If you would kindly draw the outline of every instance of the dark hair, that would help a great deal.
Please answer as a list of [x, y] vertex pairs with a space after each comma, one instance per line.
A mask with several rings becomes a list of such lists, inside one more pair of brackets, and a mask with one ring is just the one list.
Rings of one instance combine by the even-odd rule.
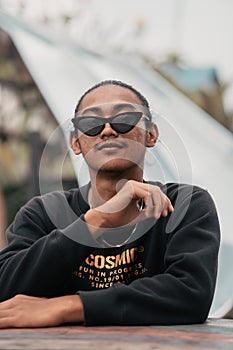
[[124, 82], [117, 80], [106, 80], [102, 81], [89, 88], [81, 97], [78, 102], [75, 109], [75, 116], [78, 111], [81, 103], [84, 97], [90, 92], [98, 88], [99, 87], [106, 85], [114, 85], [126, 88], [132, 91], [140, 100], [142, 104], [145, 108], [145, 113], [152, 121], [152, 115], [151, 115], [149, 103], [147, 99], [137, 90], [132, 86]]

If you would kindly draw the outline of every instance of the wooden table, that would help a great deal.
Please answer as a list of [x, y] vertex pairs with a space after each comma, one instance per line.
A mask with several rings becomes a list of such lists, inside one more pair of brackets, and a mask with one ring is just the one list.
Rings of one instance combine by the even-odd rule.
[[97, 327], [67, 326], [47, 328], [27, 329], [12, 329], [0, 330], [0, 350], [17, 350], [21, 349], [26, 350], [28, 349], [33, 350], [91, 350], [119, 350], [123, 349], [128, 350], [156, 350], [182, 350], [180, 349], [194, 350], [209, 349], [207, 350], [222, 349], [233, 350], [233, 320], [220, 319], [216, 320], [210, 318], [205, 324], [199, 325], [170, 326], [142, 327]]

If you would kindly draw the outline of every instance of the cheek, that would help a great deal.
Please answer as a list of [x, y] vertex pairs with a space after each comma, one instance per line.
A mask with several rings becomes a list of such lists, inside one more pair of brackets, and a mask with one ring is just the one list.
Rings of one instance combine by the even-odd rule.
[[84, 156], [94, 147], [95, 141], [94, 143], [94, 138], [88, 138], [85, 136], [79, 136], [79, 140], [78, 140], [80, 148], [82, 152], [83, 156]]
[[137, 163], [144, 157], [146, 149], [146, 132], [143, 130], [138, 128], [136, 131], [136, 129], [129, 133], [127, 138], [128, 140], [128, 146], [127, 154], [129, 157], [129, 159], [131, 159], [135, 162]]
[[140, 144], [140, 145], [144, 145], [145, 147], [146, 143], [146, 138], [147, 136], [146, 131], [139, 128], [135, 128], [135, 132], [134, 129], [130, 135], [129, 135], [131, 140], [132, 140]]

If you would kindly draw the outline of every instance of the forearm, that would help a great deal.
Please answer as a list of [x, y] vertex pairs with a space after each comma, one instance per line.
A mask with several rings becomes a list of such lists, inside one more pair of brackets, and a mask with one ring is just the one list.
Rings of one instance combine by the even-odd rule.
[[0, 274], [0, 282], [1, 286], [0, 297], [1, 300], [8, 299], [17, 294], [26, 294], [38, 296], [49, 296], [57, 290], [64, 281], [64, 277], [60, 276], [66, 276], [69, 270], [68, 265], [60, 251], [56, 239], [56, 233], [51, 233], [51, 234], [42, 238], [27, 248], [25, 243], [24, 248], [17, 252], [17, 246], [13, 243], [1, 253], [0, 260], [1, 267]]
[[[80, 295], [84, 306], [85, 314], [85, 326], [98, 325], [160, 325], [165, 324], [169, 325], [187, 323], [201, 323], [206, 320], [211, 303], [213, 290], [208, 286], [206, 290], [200, 286], [188, 285], [180, 281], [174, 276], [167, 274], [163, 274], [149, 278], [143, 278], [133, 282], [129, 285], [120, 284], [104, 290], [88, 291], [80, 291]], [[207, 293], [211, 290], [211, 294]]]
[[92, 250], [90, 247], [84, 248], [74, 241], [58, 231], [53, 232], [41, 238], [35, 242], [30, 244], [24, 239], [11, 244], [0, 254], [0, 282], [1, 286], [0, 293], [0, 300], [8, 299], [17, 294], [25, 294], [37, 296], [50, 297], [61, 295], [69, 292], [69, 284], [66, 290], [66, 281], [69, 281], [76, 267]]

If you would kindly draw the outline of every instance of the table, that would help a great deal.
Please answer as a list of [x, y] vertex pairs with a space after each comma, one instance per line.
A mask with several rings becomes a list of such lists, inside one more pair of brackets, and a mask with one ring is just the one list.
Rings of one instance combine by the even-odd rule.
[[128, 350], [156, 350], [154, 349], [163, 350], [196, 350], [207, 349], [211, 350], [218, 349], [233, 349], [233, 320], [219, 319], [209, 319], [206, 323], [197, 325], [164, 326], [142, 327], [118, 327], [120, 326], [98, 327], [66, 326], [46, 328], [26, 329], [12, 329], [0, 330], [0, 350], [17, 350], [21, 349], [40, 350], [100, 350], [119, 350], [123, 349]]

